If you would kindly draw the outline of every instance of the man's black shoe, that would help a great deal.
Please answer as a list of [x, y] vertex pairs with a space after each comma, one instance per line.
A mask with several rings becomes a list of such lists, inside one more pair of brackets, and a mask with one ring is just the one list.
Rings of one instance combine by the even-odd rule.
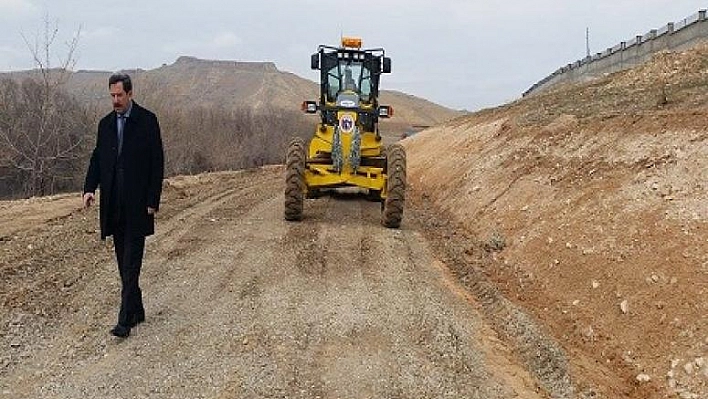
[[143, 314], [136, 314], [131, 318], [130, 325], [131, 328], [136, 326], [141, 323], [145, 321], [145, 315]]
[[121, 325], [122, 324], [118, 324], [110, 330], [110, 333], [115, 336], [118, 337], [124, 338], [129, 336], [130, 334], [130, 327]]

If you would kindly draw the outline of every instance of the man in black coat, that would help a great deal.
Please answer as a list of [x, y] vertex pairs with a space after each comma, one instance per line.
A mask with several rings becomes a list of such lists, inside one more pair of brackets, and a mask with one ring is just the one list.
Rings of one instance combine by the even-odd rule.
[[154, 217], [159, 208], [164, 168], [164, 157], [159, 124], [155, 114], [132, 101], [132, 85], [130, 77], [124, 74], [114, 74], [109, 79], [109, 88], [114, 110], [99, 121], [96, 146], [92, 154], [85, 181], [83, 199], [84, 207], [89, 207], [95, 200], [95, 190], [100, 186], [100, 224], [102, 240], [112, 235], [122, 285], [120, 310], [117, 324], [110, 332], [119, 337], [128, 337], [131, 328], [145, 320], [145, 315], [139, 281], [145, 242], [145, 237], [154, 233]]

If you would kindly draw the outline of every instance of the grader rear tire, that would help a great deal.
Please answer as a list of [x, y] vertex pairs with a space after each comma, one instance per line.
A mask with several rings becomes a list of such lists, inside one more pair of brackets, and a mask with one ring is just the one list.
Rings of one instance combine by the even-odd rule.
[[399, 144], [392, 144], [386, 152], [387, 158], [387, 196], [383, 204], [381, 223], [386, 227], [391, 228], [399, 228], [403, 215], [403, 210], [405, 201], [406, 179], [406, 155], [404, 147]]
[[304, 141], [300, 138], [293, 138], [289, 144], [286, 156], [286, 179], [284, 215], [286, 220], [291, 221], [301, 220], [303, 215], [303, 205], [305, 193], [307, 189], [305, 179], [306, 153]]

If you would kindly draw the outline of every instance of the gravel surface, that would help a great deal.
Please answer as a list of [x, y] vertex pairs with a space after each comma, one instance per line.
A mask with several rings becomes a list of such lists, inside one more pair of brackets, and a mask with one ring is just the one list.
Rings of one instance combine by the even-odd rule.
[[[98, 241], [95, 210], [83, 211], [67, 206], [68, 201], [80, 202], [79, 197], [61, 197], [46, 203], [38, 212], [69, 208], [61, 217], [38, 223], [16, 217], [0, 242], [0, 273], [4, 287], [0, 294], [0, 398], [276, 398], [547, 398], [560, 392], [537, 376], [509, 338], [486, 313], [491, 309], [455, 278], [411, 212], [399, 230], [381, 227], [379, 205], [349, 194], [306, 201], [304, 221], [295, 223], [283, 221], [283, 168], [268, 168], [259, 171], [178, 178], [168, 181], [156, 235], [148, 240], [142, 282], [148, 319], [123, 340], [107, 334], [116, 317], [120, 287], [110, 244]], [[19, 215], [17, 207], [33, 205], [17, 201], [0, 206], [0, 213]]]

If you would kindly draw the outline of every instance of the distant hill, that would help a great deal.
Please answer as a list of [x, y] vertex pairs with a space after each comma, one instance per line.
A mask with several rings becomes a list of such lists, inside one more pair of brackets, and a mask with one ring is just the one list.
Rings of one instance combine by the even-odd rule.
[[[182, 55], [174, 63], [149, 70], [126, 70], [134, 79], [136, 100], [147, 99], [151, 102], [158, 101], [192, 106], [219, 107], [227, 109], [240, 109], [245, 108], [255, 110], [285, 109], [298, 110], [303, 100], [318, 98], [319, 88], [317, 83], [288, 72], [280, 71], [272, 62], [250, 62], [200, 59]], [[383, 124], [391, 129], [400, 131], [411, 125], [436, 125], [460, 115], [461, 113], [412, 95], [383, 89], [380, 102], [394, 107], [395, 117]], [[82, 102], [102, 112], [110, 110], [107, 94], [107, 79], [111, 72], [81, 70], [71, 74], [67, 89]], [[16, 78], [21, 78], [30, 75], [32, 70], [0, 74]]]
[[[242, 169], [283, 162], [287, 144], [294, 135], [308, 140], [314, 132], [318, 117], [300, 112], [303, 100], [317, 100], [319, 93], [319, 84], [291, 73], [278, 70], [274, 63], [213, 60], [205, 60], [183, 56], [171, 64], [148, 70], [137, 69], [123, 71], [130, 74], [134, 81], [134, 94], [137, 101], [159, 114], [166, 150], [166, 171], [167, 175], [192, 174], [207, 171]], [[382, 91], [381, 102], [394, 107], [394, 118], [381, 121], [380, 132], [386, 145], [398, 140], [413, 127], [434, 126], [460, 115], [460, 113], [417, 97], [393, 91]], [[111, 71], [67, 71], [53, 70], [49, 76], [66, 82], [65, 88], [85, 109], [90, 122], [79, 134], [88, 147], [95, 141], [95, 120], [111, 110], [107, 84]], [[0, 77], [18, 80], [41, 78], [39, 69], [4, 73], [0, 73]], [[26, 181], [22, 171], [15, 168], [0, 172], [12, 176], [17, 183], [10, 192], [17, 194], [22, 182]], [[16, 157], [10, 146], [0, 143], [0, 160]], [[72, 179], [81, 182], [81, 167], [77, 166]], [[88, 157], [88, 148], [76, 152], [77, 157]], [[23, 138], [17, 133], [16, 142]]]

